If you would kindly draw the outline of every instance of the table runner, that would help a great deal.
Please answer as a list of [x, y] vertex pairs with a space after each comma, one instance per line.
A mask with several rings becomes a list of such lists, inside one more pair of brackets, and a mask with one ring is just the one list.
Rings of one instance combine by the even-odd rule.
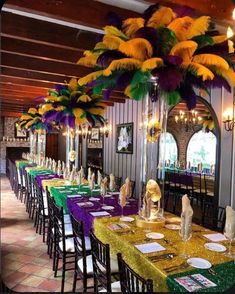
[[[74, 215], [77, 220], [82, 220], [84, 225], [84, 232], [87, 237], [90, 233], [91, 228], [92, 229], [95, 217], [90, 214], [91, 210], [92, 212], [101, 211], [106, 211], [101, 207], [104, 205], [109, 206], [113, 206], [115, 208], [112, 210], [106, 210], [109, 214], [112, 216], [120, 216], [121, 214], [121, 208], [118, 202], [119, 195], [114, 195], [111, 197], [105, 197], [104, 200], [104, 204], [103, 203], [103, 199], [99, 196], [100, 201], [90, 201], [91, 197], [73, 198], [67, 198], [67, 203], [68, 211]], [[124, 208], [123, 213], [126, 217], [128, 215], [137, 213], [138, 209], [138, 201], [134, 199], [132, 199], [128, 205]], [[89, 201], [92, 202], [94, 206], [92, 207], [80, 207], [78, 204], [85, 201]]]
[[24, 162], [25, 163], [29, 163], [29, 161], [21, 159], [19, 160], [15, 160], [16, 167], [19, 168], [19, 164]]
[[[120, 223], [119, 218], [114, 217], [112, 218], [96, 218], [94, 222], [94, 229], [97, 236], [102, 242], [110, 245], [111, 254], [114, 256], [120, 251], [127, 263], [141, 276], [147, 279], [153, 279], [154, 283], [154, 291], [158, 292], [165, 291], [174, 291], [174, 289], [187, 292], [183, 287], [179, 286], [174, 280], [176, 274], [183, 276], [190, 274], [190, 271], [195, 271], [195, 269], [190, 266], [186, 269], [173, 272], [167, 278], [167, 274], [163, 269], [173, 265], [178, 265], [184, 261], [178, 254], [183, 251], [183, 241], [182, 241], [178, 231], [170, 230], [166, 228], [162, 228], [156, 231], [165, 235], [164, 239], [147, 241], [146, 238], [146, 231], [142, 228], [138, 228], [135, 224], [135, 222], [130, 224], [131, 230], [123, 234], [113, 231], [107, 227], [111, 224]], [[193, 230], [198, 232], [193, 232], [192, 238], [187, 242], [186, 253], [193, 257], [199, 257], [209, 260], [213, 265], [220, 264], [223, 269], [222, 263], [223, 264], [230, 262], [231, 260], [222, 253], [218, 253], [210, 251], [204, 248], [204, 243], [209, 242], [210, 241], [201, 235], [206, 234], [214, 232], [198, 225], [193, 224]], [[146, 243], [149, 242], [156, 242], [168, 249], [157, 253], [143, 254], [134, 247], [134, 245]], [[153, 262], [147, 256], [160, 255], [163, 253], [174, 253], [177, 255], [171, 260], [164, 260]], [[231, 281], [235, 274], [229, 272], [230, 277], [228, 281]], [[225, 272], [221, 271], [220, 273], [226, 278]], [[213, 281], [213, 276], [209, 275], [209, 279]], [[173, 215], [166, 213], [166, 218]], [[223, 245], [229, 245], [226, 240]], [[213, 288], [209, 289], [213, 291], [217, 289]], [[217, 286], [221, 288], [221, 283]], [[226, 288], [229, 284], [223, 286]], [[235, 266], [232, 267], [235, 271]], [[217, 281], [214, 282], [218, 285]], [[198, 274], [201, 271], [197, 271]]]
[[52, 179], [42, 180], [42, 187], [44, 191], [46, 188], [47, 187], [49, 191], [50, 192], [51, 192], [51, 188], [54, 187], [59, 187], [57, 186], [61, 187], [65, 185], [66, 181], [66, 180], [62, 178], [61, 179], [59, 178], [55, 178], [57, 179]]
[[[87, 195], [90, 196], [91, 194], [90, 190], [88, 185], [81, 185], [80, 187], [77, 185], [64, 185], [65, 189], [63, 190], [58, 189], [53, 187], [50, 187], [49, 191], [57, 204], [58, 205], [63, 207], [65, 213], [68, 213], [67, 204], [67, 195], [70, 195], [79, 194], [80, 192], [87, 193], [83, 195]], [[98, 191], [94, 191], [92, 192], [92, 196], [99, 195], [100, 193], [99, 189]], [[94, 187], [97, 189], [98, 188], [98, 184]]]
[[43, 168], [39, 168], [37, 169], [32, 169], [28, 171], [30, 172], [28, 172], [32, 177], [36, 177], [37, 175], [48, 174], [53, 174], [54, 172], [52, 170]]

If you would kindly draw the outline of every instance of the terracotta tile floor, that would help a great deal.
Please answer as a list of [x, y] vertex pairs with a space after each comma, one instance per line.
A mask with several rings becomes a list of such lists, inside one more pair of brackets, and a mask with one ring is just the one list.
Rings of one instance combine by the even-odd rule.
[[[53, 277], [52, 262], [46, 253], [47, 251], [47, 247], [42, 241], [42, 236], [35, 233], [35, 229], [32, 220], [28, 218], [28, 215], [25, 210], [25, 205], [20, 202], [15, 196], [6, 177], [1, 176], [1, 275], [6, 286], [14, 291], [21, 292], [60, 292], [61, 282], [60, 272], [59, 270], [57, 279]], [[72, 292], [73, 271], [71, 271], [66, 273], [65, 291]], [[81, 292], [81, 281], [77, 281], [77, 288], [76, 290]]]

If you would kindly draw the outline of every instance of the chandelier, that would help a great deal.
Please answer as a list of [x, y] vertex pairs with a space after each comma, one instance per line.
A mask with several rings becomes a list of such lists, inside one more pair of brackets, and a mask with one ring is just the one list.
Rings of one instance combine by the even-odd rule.
[[180, 110], [179, 113], [179, 115], [175, 115], [175, 122], [181, 126], [181, 128], [184, 128], [186, 132], [191, 131], [195, 131], [195, 128], [202, 123], [202, 117], [198, 115], [198, 112], [194, 110], [188, 111], [187, 112]]

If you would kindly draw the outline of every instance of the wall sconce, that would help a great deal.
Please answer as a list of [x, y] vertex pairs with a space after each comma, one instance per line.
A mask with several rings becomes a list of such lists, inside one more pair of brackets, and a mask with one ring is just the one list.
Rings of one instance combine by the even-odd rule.
[[112, 129], [111, 124], [108, 123], [108, 120], [106, 120], [103, 127], [100, 128], [100, 132], [107, 138]]
[[223, 115], [224, 119], [223, 121], [225, 128], [226, 131], [232, 131], [234, 129], [235, 123], [235, 119], [234, 119], [232, 110], [228, 110], [224, 112]]

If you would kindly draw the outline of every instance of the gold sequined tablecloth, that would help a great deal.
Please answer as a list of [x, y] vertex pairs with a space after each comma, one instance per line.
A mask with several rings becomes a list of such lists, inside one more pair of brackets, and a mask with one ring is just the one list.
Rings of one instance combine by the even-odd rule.
[[[136, 227], [135, 222], [131, 223], [127, 223], [132, 229], [124, 233], [119, 233], [108, 228], [108, 225], [122, 222], [118, 219], [121, 217], [104, 217], [102, 218], [96, 218], [94, 224], [94, 229], [97, 236], [103, 243], [110, 244], [111, 255], [115, 257], [118, 252], [122, 253], [124, 259], [130, 266], [135, 271], [141, 276], [147, 279], [152, 279], [154, 282], [154, 290], [157, 292], [164, 292], [169, 291], [166, 281], [167, 274], [163, 269], [172, 266], [181, 264], [184, 260], [180, 257], [178, 255], [183, 252], [183, 248], [184, 244], [180, 237], [179, 232], [165, 228], [161, 228], [157, 232], [164, 234], [164, 239], [152, 240], [146, 239], [146, 232], [143, 228]], [[205, 234], [209, 234], [214, 232], [195, 224], [193, 224], [193, 235], [191, 239], [187, 241], [186, 252], [191, 257], [200, 257], [208, 260], [214, 265], [231, 261], [231, 260], [222, 253], [213, 252], [205, 249], [204, 244], [210, 241], [201, 235]], [[151, 242], [157, 242], [167, 249], [156, 253], [145, 254], [141, 253], [134, 245], [141, 244]], [[154, 255], [160, 255], [164, 253], [174, 253], [177, 255], [171, 260], [164, 260], [153, 262], [147, 258]], [[186, 272], [193, 269], [190, 265], [188, 268], [172, 272], [175, 274], [182, 272]], [[166, 213], [166, 218], [176, 217], [173, 214]], [[228, 245], [228, 241], [223, 241], [224, 245]]]

